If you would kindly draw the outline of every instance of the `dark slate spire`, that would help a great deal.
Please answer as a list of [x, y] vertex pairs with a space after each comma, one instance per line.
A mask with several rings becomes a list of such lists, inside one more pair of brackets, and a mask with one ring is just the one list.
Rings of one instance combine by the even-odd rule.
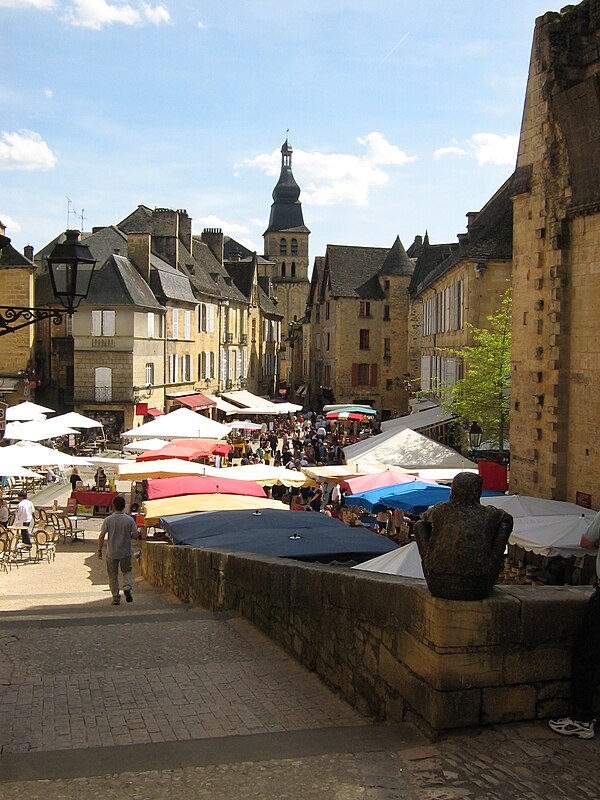
[[294, 178], [292, 171], [292, 148], [286, 139], [281, 149], [282, 159], [280, 176], [272, 194], [273, 200], [268, 227], [266, 233], [274, 231], [283, 231], [293, 229], [308, 232], [304, 225], [301, 203], [299, 202], [300, 188]]
[[398, 235], [396, 239], [388, 253], [380, 270], [380, 275], [396, 275], [411, 276], [414, 270], [414, 264], [407, 254]]

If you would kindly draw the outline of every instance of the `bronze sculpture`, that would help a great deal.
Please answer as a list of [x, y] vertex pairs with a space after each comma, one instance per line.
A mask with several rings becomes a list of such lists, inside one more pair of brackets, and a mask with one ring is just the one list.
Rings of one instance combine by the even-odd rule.
[[434, 597], [457, 600], [478, 600], [487, 596], [492, 590], [502, 567], [504, 553], [513, 525], [513, 517], [502, 510], [494, 507], [481, 505], [482, 479], [477, 473], [461, 472], [453, 480], [450, 501], [437, 504], [428, 509], [413, 527], [428, 587]]

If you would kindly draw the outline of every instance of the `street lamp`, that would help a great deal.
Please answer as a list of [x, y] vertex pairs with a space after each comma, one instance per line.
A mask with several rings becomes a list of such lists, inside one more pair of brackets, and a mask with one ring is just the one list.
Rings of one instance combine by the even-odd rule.
[[[65, 234], [65, 241], [56, 244], [47, 259], [49, 274], [54, 294], [65, 310], [45, 308], [28, 308], [8, 306], [0, 306], [0, 336], [10, 333], [42, 320], [52, 319], [55, 324], [59, 324], [65, 313], [70, 314], [74, 313], [81, 301], [87, 297], [96, 262], [87, 246], [80, 241], [80, 231], [68, 230]], [[10, 238], [3, 235], [0, 238], [0, 251], [10, 244]]]
[[475, 421], [473, 421], [469, 429], [468, 433], [469, 447], [474, 456], [476, 452], [480, 447], [482, 443], [483, 433], [482, 429], [479, 424]]

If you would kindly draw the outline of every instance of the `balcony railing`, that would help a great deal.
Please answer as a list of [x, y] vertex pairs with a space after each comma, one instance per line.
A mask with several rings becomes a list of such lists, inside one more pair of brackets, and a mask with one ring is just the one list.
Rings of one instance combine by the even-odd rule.
[[226, 390], [230, 390], [232, 389], [233, 383], [231, 379], [227, 379], [225, 382], [225, 388]]
[[247, 344], [248, 339], [247, 334], [243, 333], [241, 335], [240, 333], [239, 340], [240, 344], [244, 345]]
[[233, 343], [233, 339], [234, 339], [233, 333], [228, 332], [224, 332], [223, 339], [224, 343], [230, 344]]

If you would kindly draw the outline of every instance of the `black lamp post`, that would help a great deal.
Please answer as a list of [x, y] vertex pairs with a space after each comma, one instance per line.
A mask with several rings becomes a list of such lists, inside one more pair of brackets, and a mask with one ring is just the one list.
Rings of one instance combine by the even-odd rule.
[[481, 446], [482, 443], [483, 433], [482, 429], [479, 424], [475, 421], [473, 421], [468, 431], [469, 447], [474, 456]]
[[[56, 244], [51, 253], [47, 258], [48, 269], [54, 294], [65, 310], [44, 308], [27, 308], [7, 306], [0, 306], [0, 336], [10, 333], [42, 320], [52, 319], [55, 324], [59, 324], [65, 313], [71, 315], [78, 307], [81, 301], [87, 297], [96, 263], [88, 247], [80, 241], [80, 231], [68, 230], [64, 242]], [[10, 243], [10, 238], [0, 235], [0, 251]]]

